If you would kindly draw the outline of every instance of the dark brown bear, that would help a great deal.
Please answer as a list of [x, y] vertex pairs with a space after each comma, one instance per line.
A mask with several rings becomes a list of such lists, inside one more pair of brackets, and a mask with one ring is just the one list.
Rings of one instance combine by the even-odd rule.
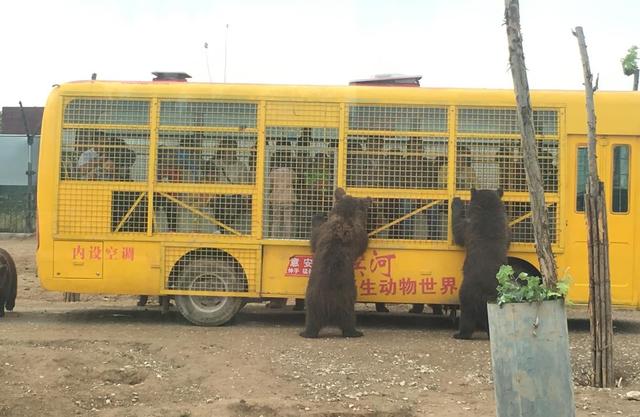
[[0, 248], [0, 317], [4, 316], [5, 308], [9, 311], [13, 310], [15, 306], [15, 301], [17, 293], [17, 273], [14, 261], [10, 255], [6, 250]]
[[477, 327], [488, 332], [487, 302], [497, 298], [497, 282], [496, 275], [501, 265], [507, 264], [507, 252], [509, 245], [509, 235], [506, 211], [501, 198], [503, 194], [502, 190], [478, 190], [471, 188], [471, 199], [466, 214], [463, 202], [458, 198], [454, 198], [452, 202], [452, 214], [454, 242], [466, 248], [466, 255], [463, 267], [463, 280], [460, 290], [460, 297], [461, 313], [459, 327], [459, 332], [453, 336], [458, 339], [470, 339]]
[[367, 210], [372, 201], [368, 198], [357, 198], [348, 196], [342, 188], [337, 188], [334, 193], [335, 203], [324, 224], [319, 218], [314, 222], [316, 227], [312, 233], [311, 246], [314, 253], [314, 260], [305, 296], [306, 310], [305, 330], [299, 334], [303, 337], [312, 338], [318, 337], [319, 331], [327, 325], [336, 325], [341, 329], [343, 337], [358, 337], [364, 335], [355, 328], [355, 302], [357, 293], [355, 284], [354, 265], [356, 259], [364, 253], [368, 244], [368, 237], [366, 228]]

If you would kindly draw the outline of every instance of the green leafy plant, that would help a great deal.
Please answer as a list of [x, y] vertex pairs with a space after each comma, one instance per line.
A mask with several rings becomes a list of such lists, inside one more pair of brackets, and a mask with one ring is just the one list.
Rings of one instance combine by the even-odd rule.
[[621, 60], [624, 74], [628, 76], [633, 75], [635, 71], [638, 71], [638, 66], [637, 62], [638, 58], [638, 46], [635, 45], [628, 49], [627, 55]]
[[508, 265], [502, 265], [496, 276], [498, 281], [498, 297], [497, 301], [500, 306], [507, 303], [537, 302], [562, 298], [566, 298], [571, 280], [567, 277], [557, 282], [556, 288], [550, 288], [545, 285], [540, 277], [535, 276], [531, 276], [524, 272], [515, 277], [514, 272], [512, 267]]

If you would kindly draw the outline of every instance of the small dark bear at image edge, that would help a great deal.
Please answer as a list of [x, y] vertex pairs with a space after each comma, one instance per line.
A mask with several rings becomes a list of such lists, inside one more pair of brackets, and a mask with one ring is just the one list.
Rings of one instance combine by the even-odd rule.
[[459, 293], [460, 297], [461, 314], [458, 333], [454, 334], [455, 339], [470, 339], [474, 331], [479, 328], [488, 332], [487, 302], [497, 300], [497, 280], [496, 275], [501, 265], [507, 264], [507, 252], [509, 245], [509, 234], [506, 210], [501, 198], [503, 194], [502, 189], [495, 190], [481, 190], [471, 189], [471, 199], [466, 214], [464, 204], [460, 198], [453, 198], [452, 203], [452, 216], [454, 241], [457, 245], [464, 246], [466, 250], [466, 254], [463, 267], [463, 279]]
[[0, 248], [0, 317], [4, 316], [5, 310], [12, 311], [15, 306], [15, 302], [17, 294], [17, 270], [14, 261], [10, 255], [6, 250]]
[[311, 247], [314, 254], [314, 259], [305, 295], [306, 311], [305, 329], [299, 336], [310, 338], [316, 338], [322, 328], [328, 325], [336, 325], [341, 329], [343, 337], [359, 337], [364, 335], [356, 329], [355, 304], [357, 294], [355, 285], [354, 262], [367, 250], [368, 238], [366, 226], [367, 212], [372, 200], [368, 198], [357, 198], [347, 195], [342, 188], [336, 188], [334, 195], [335, 201], [326, 221], [322, 222], [320, 218], [314, 219], [311, 241]]

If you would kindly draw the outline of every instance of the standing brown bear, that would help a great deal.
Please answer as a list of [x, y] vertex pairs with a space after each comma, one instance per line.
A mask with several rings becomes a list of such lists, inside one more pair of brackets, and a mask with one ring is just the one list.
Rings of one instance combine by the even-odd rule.
[[507, 252], [509, 245], [509, 235], [506, 211], [501, 198], [503, 194], [502, 190], [477, 190], [472, 188], [470, 201], [466, 215], [463, 202], [458, 198], [454, 198], [452, 202], [452, 215], [454, 242], [466, 248], [466, 255], [463, 267], [463, 280], [460, 290], [460, 297], [461, 313], [459, 325], [459, 332], [453, 336], [457, 339], [470, 339], [477, 326], [488, 332], [487, 302], [497, 298], [497, 280], [496, 275], [501, 265], [507, 264]]
[[305, 330], [299, 335], [309, 338], [316, 338], [322, 328], [328, 325], [336, 325], [341, 329], [343, 337], [361, 337], [363, 333], [355, 329], [355, 303], [357, 294], [355, 283], [354, 264], [357, 258], [363, 254], [369, 244], [366, 226], [367, 212], [372, 200], [368, 198], [357, 198], [350, 196], [341, 188], [336, 188], [334, 195], [334, 205], [325, 222], [315, 221], [311, 244], [314, 254], [314, 260], [306, 292], [306, 317]]
[[5, 310], [12, 311], [15, 306], [15, 302], [17, 294], [17, 270], [14, 261], [9, 253], [0, 247], [0, 317], [4, 317]]

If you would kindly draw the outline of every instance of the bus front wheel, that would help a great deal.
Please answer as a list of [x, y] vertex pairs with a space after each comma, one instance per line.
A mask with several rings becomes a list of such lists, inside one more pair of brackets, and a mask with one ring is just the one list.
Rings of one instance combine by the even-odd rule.
[[[212, 259], [194, 259], [187, 264], [182, 272], [186, 285], [180, 285], [184, 289], [194, 291], [212, 291], [233, 292], [242, 291], [246, 286], [244, 278], [228, 261]], [[194, 324], [202, 326], [219, 326], [229, 322], [244, 305], [242, 297], [186, 295], [175, 295], [175, 305], [185, 319]]]

